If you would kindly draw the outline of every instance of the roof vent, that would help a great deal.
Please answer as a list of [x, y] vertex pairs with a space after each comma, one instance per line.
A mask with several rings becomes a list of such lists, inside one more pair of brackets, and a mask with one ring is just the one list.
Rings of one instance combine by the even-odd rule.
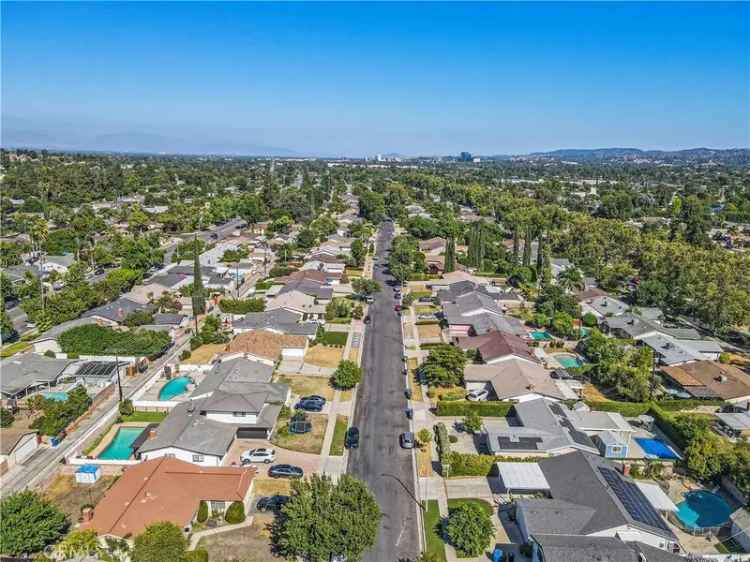
[[728, 379], [727, 379], [726, 375], [722, 374], [715, 379], [719, 382], [722, 383], [727, 382]]

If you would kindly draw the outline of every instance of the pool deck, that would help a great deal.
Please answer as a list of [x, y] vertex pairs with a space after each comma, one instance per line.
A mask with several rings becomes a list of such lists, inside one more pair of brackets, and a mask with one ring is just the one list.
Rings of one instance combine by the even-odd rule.
[[[163, 377], [158, 379], [156, 383], [148, 389], [140, 399], [142, 401], [160, 401], [159, 396], [161, 389], [170, 381]], [[206, 374], [196, 371], [185, 373], [177, 373], [172, 377], [173, 379], [182, 376], [188, 376], [193, 380], [196, 386], [205, 378]], [[169, 402], [180, 402], [186, 400], [192, 391], [192, 389], [169, 399]]]
[[88, 456], [96, 458], [108, 447], [114, 438], [118, 430], [122, 427], [133, 427], [144, 428], [149, 424], [141, 422], [124, 422], [122, 423], [114, 424], [107, 432], [97, 446], [90, 452]]

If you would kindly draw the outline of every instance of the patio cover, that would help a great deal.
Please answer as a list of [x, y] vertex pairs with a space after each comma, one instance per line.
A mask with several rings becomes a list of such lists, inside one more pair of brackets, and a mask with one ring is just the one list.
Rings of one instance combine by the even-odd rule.
[[541, 469], [537, 463], [527, 462], [498, 462], [497, 465], [502, 482], [507, 490], [528, 490], [532, 491], [541, 490], [550, 490], [550, 487]]
[[634, 482], [646, 497], [650, 504], [658, 511], [663, 512], [668, 511], [677, 512], [678, 508], [663, 490], [655, 482], [636, 481]]

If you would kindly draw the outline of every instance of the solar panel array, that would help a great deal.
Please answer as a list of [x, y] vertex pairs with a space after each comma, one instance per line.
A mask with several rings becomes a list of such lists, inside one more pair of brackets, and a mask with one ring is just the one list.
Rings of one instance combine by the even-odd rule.
[[106, 378], [112, 376], [116, 368], [116, 362], [104, 362], [94, 361], [82, 364], [76, 374], [77, 376], [94, 377], [99, 377]]
[[636, 521], [652, 527], [661, 529], [671, 533], [671, 531], [662, 518], [648, 500], [638, 486], [631, 482], [622, 478], [615, 470], [604, 467], [598, 467], [598, 469], [605, 480], [609, 487], [623, 505], [630, 516]]

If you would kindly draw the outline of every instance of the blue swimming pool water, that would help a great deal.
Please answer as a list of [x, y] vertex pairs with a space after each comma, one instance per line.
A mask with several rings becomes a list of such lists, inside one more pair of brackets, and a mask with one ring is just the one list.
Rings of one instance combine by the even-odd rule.
[[533, 340], [538, 341], [542, 341], [551, 340], [552, 336], [548, 333], [545, 331], [532, 331], [529, 335]]
[[58, 401], [62, 402], [68, 400], [68, 393], [63, 391], [46, 391], [41, 393], [43, 397], [51, 400]]
[[132, 445], [139, 435], [144, 431], [144, 427], [120, 427], [109, 445], [96, 457], [103, 460], [125, 460], [129, 459], [133, 452]]
[[728, 521], [731, 513], [731, 507], [721, 496], [705, 490], [700, 490], [687, 493], [683, 502], [677, 505], [678, 509], [677, 515], [681, 522], [687, 527], [692, 529], [710, 527], [717, 527], [722, 525]]
[[191, 379], [186, 376], [181, 376], [170, 380], [162, 387], [159, 393], [159, 400], [164, 401], [169, 400], [186, 392], [188, 384], [191, 384]]
[[574, 356], [570, 355], [556, 355], [555, 358], [560, 364], [563, 367], [567, 369], [574, 368], [579, 368], [583, 365], [580, 359]]
[[639, 438], [634, 438], [646, 454], [663, 459], [667, 459], [678, 460], [680, 457], [672, 448], [660, 439], [652, 438]]

